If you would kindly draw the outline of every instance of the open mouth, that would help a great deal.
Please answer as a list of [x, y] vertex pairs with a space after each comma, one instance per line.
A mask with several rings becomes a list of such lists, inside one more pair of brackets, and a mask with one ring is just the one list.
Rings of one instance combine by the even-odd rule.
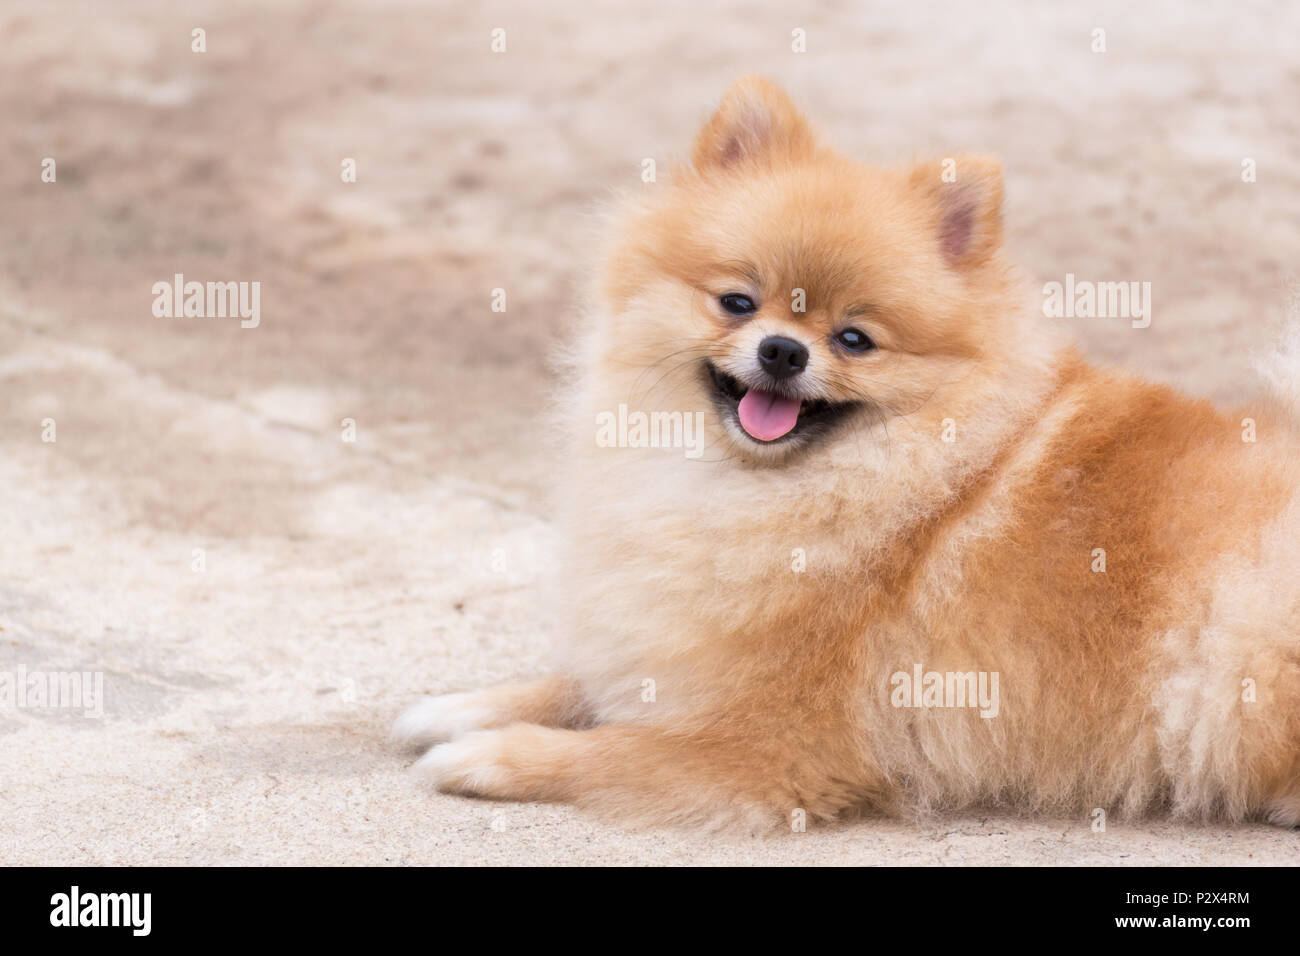
[[826, 432], [844, 419], [863, 404], [855, 401], [834, 402], [822, 399], [804, 400], [772, 391], [750, 387], [705, 360], [705, 371], [714, 391], [714, 401], [721, 414], [731, 417], [745, 434], [759, 444], [770, 445]]

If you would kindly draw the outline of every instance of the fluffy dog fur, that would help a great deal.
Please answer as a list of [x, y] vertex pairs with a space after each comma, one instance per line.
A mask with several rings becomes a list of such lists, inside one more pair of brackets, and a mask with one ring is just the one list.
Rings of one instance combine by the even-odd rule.
[[[638, 821], [783, 825], [866, 807], [901, 814], [980, 804], [1065, 813], [1166, 811], [1189, 818], [1300, 820], [1300, 511], [1295, 410], [1276, 398], [1232, 412], [1087, 363], [1060, 341], [1001, 256], [1001, 171], [987, 158], [958, 157], [955, 182], [944, 182], [939, 161], [901, 170], [867, 168], [823, 146], [782, 92], [759, 78], [738, 82], [698, 136], [690, 165], [622, 206], [590, 323], [571, 368], [578, 384], [562, 404], [570, 432], [560, 512], [567, 543], [561, 579], [570, 618], [557, 674], [529, 683], [423, 700], [398, 721], [397, 737], [429, 751], [416, 767], [438, 789], [495, 798], [573, 802]], [[808, 345], [804, 397], [858, 403], [830, 433], [768, 444], [751, 439], [717, 400], [704, 363], [751, 382], [757, 341], [778, 333]], [[677, 449], [596, 446], [593, 421], [617, 407], [704, 413], [709, 452], [693, 460]], [[891, 700], [891, 674], [924, 670], [999, 673], [1000, 712], [990, 720], [971, 708], [897, 707]], [[830, 336], [850, 321], [879, 346], [858, 356], [835, 349]], [[761, 305], [740, 319], [719, 308], [718, 296], [739, 290]], [[1273, 375], [1283, 394], [1296, 395], [1295, 367]], [[805, 290], [806, 312], [791, 309], [793, 289]], [[1243, 418], [1254, 419], [1257, 441], [1243, 441]]]

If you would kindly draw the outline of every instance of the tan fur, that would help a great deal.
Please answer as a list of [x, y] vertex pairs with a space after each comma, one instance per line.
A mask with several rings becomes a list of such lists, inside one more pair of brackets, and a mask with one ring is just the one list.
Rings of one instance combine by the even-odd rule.
[[[573, 357], [574, 390], [560, 405], [571, 427], [560, 513], [567, 540], [561, 577], [568, 620], [558, 677], [528, 687], [487, 690], [409, 721], [401, 736], [423, 747], [445, 737], [418, 765], [439, 788], [498, 798], [571, 801], [638, 821], [790, 825], [800, 812], [823, 819], [864, 807], [902, 814], [979, 804], [1067, 813], [1168, 811], [1187, 817], [1300, 822], [1300, 513], [1297, 432], [1285, 401], [1225, 413], [1166, 388], [1089, 366], [1056, 338], [1001, 256], [1001, 174], [990, 159], [958, 157], [955, 183], [943, 182], [938, 161], [899, 171], [863, 167], [822, 146], [781, 91], [751, 78], [736, 85], [697, 139], [691, 165], [625, 203], [600, 281], [595, 314]], [[744, 363], [764, 334], [796, 334], [813, 352], [806, 375], [827, 397], [870, 399], [851, 422], [824, 440], [789, 449], [757, 447], [715, 412], [699, 368], [705, 356], [729, 372]], [[710, 441], [701, 459], [663, 448], [596, 447], [593, 421], [622, 402], [632, 409], [703, 412]], [[970, 708], [903, 708], [891, 704], [890, 674], [924, 670], [998, 672], [1001, 710], [990, 720]], [[848, 315], [881, 346], [865, 356], [838, 355], [827, 342]], [[758, 315], [740, 320], [719, 310], [716, 297], [739, 288], [762, 300]], [[1242, 418], [1255, 419], [1258, 441], [1242, 441]], [[791, 311], [794, 288], [806, 291], [807, 311]], [[483, 728], [465, 735], [452, 712]], [[1094, 570], [1094, 549], [1105, 549], [1105, 573]]]

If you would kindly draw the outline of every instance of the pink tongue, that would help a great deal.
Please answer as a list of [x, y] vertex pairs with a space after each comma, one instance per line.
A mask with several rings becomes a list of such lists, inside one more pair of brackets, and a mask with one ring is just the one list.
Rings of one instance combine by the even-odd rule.
[[788, 433], [796, 426], [801, 405], [800, 401], [757, 389], [749, 389], [739, 401], [738, 414], [740, 423], [747, 433], [758, 440], [772, 441]]

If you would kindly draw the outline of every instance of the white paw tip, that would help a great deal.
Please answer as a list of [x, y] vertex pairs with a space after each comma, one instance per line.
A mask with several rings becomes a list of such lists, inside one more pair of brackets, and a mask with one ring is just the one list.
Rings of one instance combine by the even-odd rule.
[[433, 747], [413, 766], [413, 771], [422, 782], [440, 790], [479, 795], [492, 795], [500, 791], [507, 781], [509, 772], [500, 764], [501, 748], [500, 734], [492, 731], [470, 733], [460, 739]]
[[482, 707], [472, 704], [473, 695], [468, 693], [455, 693], [436, 697], [424, 697], [406, 709], [395, 722], [390, 733], [391, 740], [409, 747], [424, 747], [453, 739], [475, 728], [489, 716]]

